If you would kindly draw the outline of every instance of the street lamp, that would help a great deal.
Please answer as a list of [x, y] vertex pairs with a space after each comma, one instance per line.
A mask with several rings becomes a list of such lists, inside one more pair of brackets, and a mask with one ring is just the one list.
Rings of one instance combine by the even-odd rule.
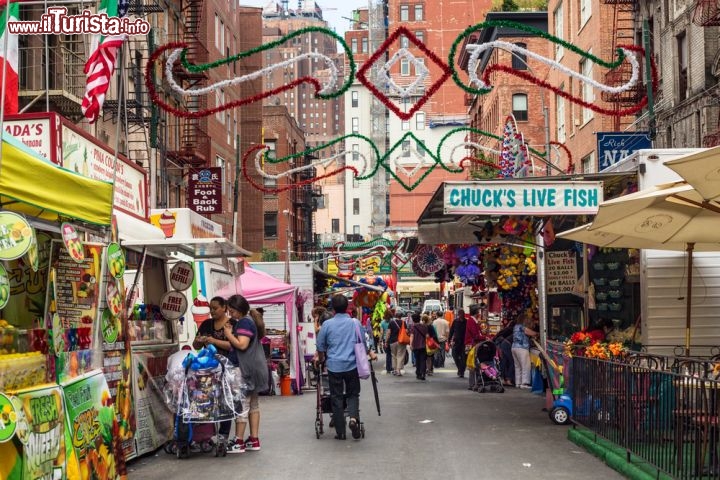
[[282, 211], [286, 218], [286, 247], [285, 270], [285, 274], [284, 279], [285, 283], [290, 284], [290, 265], [291, 243], [291, 239], [290, 218], [291, 212], [287, 209]]

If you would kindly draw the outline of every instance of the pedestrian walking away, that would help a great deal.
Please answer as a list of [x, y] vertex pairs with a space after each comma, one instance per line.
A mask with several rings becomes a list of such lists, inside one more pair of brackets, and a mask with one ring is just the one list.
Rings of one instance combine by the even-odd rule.
[[456, 317], [451, 326], [449, 336], [451, 340], [451, 346], [452, 356], [457, 368], [457, 374], [459, 378], [464, 378], [466, 366], [465, 338], [467, 321], [463, 309], [458, 309]]
[[[317, 339], [317, 347], [320, 361], [326, 363], [333, 414], [333, 420], [336, 433], [335, 439], [342, 440], [346, 439], [345, 406], [346, 401], [349, 419], [348, 424], [354, 439], [360, 439], [361, 433], [359, 410], [360, 379], [358, 373], [355, 352], [355, 345], [357, 341], [357, 332], [363, 330], [360, 322], [347, 314], [348, 304], [347, 298], [342, 295], [334, 295], [331, 300], [331, 306], [335, 313], [332, 318], [324, 322]], [[369, 349], [365, 343], [365, 349], [373, 361], [377, 358], [375, 352]]]

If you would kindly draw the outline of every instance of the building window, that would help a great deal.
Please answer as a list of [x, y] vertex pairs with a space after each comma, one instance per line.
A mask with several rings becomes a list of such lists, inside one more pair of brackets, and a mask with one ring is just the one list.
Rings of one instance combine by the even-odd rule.
[[[593, 103], [595, 99], [593, 88], [594, 87], [585, 81], [582, 86], [582, 100], [588, 103]], [[583, 59], [580, 63], [580, 73], [588, 78], [593, 78], [592, 63], [589, 59]], [[593, 111], [587, 108], [583, 108], [583, 124], [586, 123], [593, 118]]]
[[[563, 143], [566, 139], [566, 120], [565, 103], [565, 99], [559, 95], [556, 95], [556, 116], [557, 130], [556, 134], [557, 138], [557, 141]], [[561, 91], [564, 88], [561, 86]]]
[[415, 75], [418, 76], [421, 74], [422, 66], [424, 67], [425, 63], [425, 59], [423, 58], [418, 58], [416, 59], [417, 63], [415, 66]]
[[[564, 14], [562, 2], [555, 11], [553, 15], [554, 17], [554, 36], [562, 40], [564, 37]], [[564, 54], [564, 46], [559, 42], [555, 44], [555, 59], [558, 60], [562, 58]]]
[[594, 157], [594, 152], [591, 152], [590, 154], [586, 156], [581, 159], [581, 167], [582, 173], [593, 173]]
[[275, 210], [274, 212], [268, 212], [264, 213], [264, 236], [267, 238], [276, 238], [278, 230], [278, 214]]
[[401, 48], [409, 48], [409, 40], [407, 36], [401, 35], [400, 38], [400, 44]]
[[590, 18], [592, 11], [592, 3], [591, 5], [592, 0], [580, 0], [580, 28], [582, 28]]
[[354, 225], [353, 228], [353, 234], [356, 235], [360, 235], [360, 226], [358, 225]]
[[416, 38], [421, 42], [424, 43], [424, 31], [416, 31], [415, 34]]
[[[218, 15], [216, 12], [215, 17], [215, 32], [218, 32], [220, 28], [220, 20]], [[220, 50], [220, 45], [219, 40], [220, 42], [220, 36], [216, 34], [215, 39], [215, 45], [216, 49]]]
[[359, 117], [352, 117], [351, 121], [352, 129], [352, 133], [359, 133]]
[[410, 153], [411, 141], [409, 140], [403, 140], [402, 143], [402, 157], [410, 157]]
[[400, 20], [401, 22], [405, 22], [409, 21], [409, 6], [407, 5], [401, 5], [400, 8]]
[[353, 53], [357, 53], [358, 49], [358, 42], [357, 38], [352, 38], [351, 41], [351, 52]]
[[408, 59], [403, 57], [401, 60], [400, 65], [400, 72], [401, 76], [409, 76], [410, 74], [410, 64]]
[[424, 142], [418, 140], [416, 143], [416, 150], [419, 156], [421, 157], [425, 157], [426, 151]]
[[340, 231], [340, 220], [337, 218], [332, 218], [331, 221], [331, 233], [339, 233]]
[[517, 122], [518, 121], [528, 121], [528, 103], [526, 94], [513, 94], [512, 101], [512, 112]]
[[402, 120], [401, 125], [401, 130], [406, 131], [410, 129], [409, 122], [408, 120]]
[[357, 108], [359, 105], [359, 92], [357, 91], [352, 91], [351, 94], [351, 104], [352, 108]]
[[[518, 70], [528, 70], [527, 60], [527, 55], [523, 52], [517, 51], [513, 51], [512, 56], [512, 68]], [[518, 48], [526, 49], [527, 45], [524, 43], [515, 43], [515, 46], [520, 47]]]
[[677, 37], [677, 47], [678, 75], [678, 100], [682, 101], [687, 98], [688, 76], [688, 46], [686, 33], [682, 32]]
[[353, 215], [359, 215], [360, 213], [360, 199], [358, 198], [353, 198]]
[[353, 144], [352, 147], [352, 160], [355, 161], [359, 161], [359, 144]]
[[423, 11], [423, 6], [422, 4], [418, 4], [414, 6], [415, 21], [422, 21], [424, 12]]
[[226, 185], [225, 179], [226, 177], [226, 162], [222, 157], [218, 156], [216, 156], [216, 166], [221, 168], [221, 177], [222, 193], [223, 197], [226, 193], [225, 185]]
[[425, 113], [423, 112], [417, 112], [416, 115], [416, 130], [424, 130], [425, 128]]
[[369, 48], [368, 45], [368, 39], [367, 37], [363, 37], [362, 40], [362, 53], [368, 53]]

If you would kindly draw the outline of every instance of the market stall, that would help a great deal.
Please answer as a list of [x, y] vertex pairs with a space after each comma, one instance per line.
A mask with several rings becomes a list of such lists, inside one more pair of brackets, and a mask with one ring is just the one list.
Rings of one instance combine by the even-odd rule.
[[3, 131], [0, 171], [0, 266], [0, 295], [2, 311], [0, 365], [0, 402], [4, 414], [0, 436], [0, 477], [13, 480], [43, 478], [80, 478], [84, 475], [105, 478], [125, 477], [124, 457], [118, 444], [120, 427], [104, 376], [99, 368], [101, 363], [99, 323], [109, 285], [105, 260], [111, 222], [113, 184], [91, 179], [53, 164]]
[[[163, 238], [127, 239], [121, 240], [121, 244], [127, 251], [126, 287], [129, 306], [126, 323], [122, 329], [127, 331], [131, 346], [133, 410], [138, 425], [134, 438], [135, 454], [140, 455], [154, 451], [170, 439], [172, 435], [172, 413], [165, 406], [163, 389], [168, 357], [177, 351], [180, 343], [184, 343], [194, 335], [194, 325], [192, 307], [192, 297], [197, 290], [196, 278], [197, 262], [250, 256], [250, 252], [236, 246], [223, 237], [197, 238], [182, 235], [185, 230], [176, 230], [173, 220], [173, 230], [162, 230]], [[202, 218], [205, 223], [214, 223]], [[189, 228], [186, 234], [192, 235]]]
[[284, 283], [268, 274], [246, 266], [243, 275], [236, 277], [235, 283], [221, 290], [217, 294], [226, 298], [235, 294], [242, 294], [247, 300], [254, 307], [276, 304], [284, 306], [286, 322], [286, 327], [284, 331], [267, 332], [270, 339], [271, 357], [275, 363], [286, 362], [290, 365], [290, 378], [296, 380], [301, 377], [303, 370], [300, 358], [297, 327], [298, 323], [296, 312], [296, 303], [297, 287]]

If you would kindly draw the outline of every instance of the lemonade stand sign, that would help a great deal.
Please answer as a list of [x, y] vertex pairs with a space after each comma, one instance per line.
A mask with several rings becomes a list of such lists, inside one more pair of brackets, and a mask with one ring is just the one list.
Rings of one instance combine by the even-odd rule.
[[125, 256], [119, 244], [115, 243], [109, 243], [107, 251], [107, 256], [108, 270], [110, 275], [115, 278], [118, 279], [122, 278], [125, 270]]
[[9, 299], [10, 293], [10, 284], [7, 272], [4, 266], [0, 262], [0, 311], [7, 305]]
[[18, 214], [11, 212], [0, 212], [0, 260], [14, 260], [24, 255], [30, 247], [34, 239], [33, 230], [25, 218]]

